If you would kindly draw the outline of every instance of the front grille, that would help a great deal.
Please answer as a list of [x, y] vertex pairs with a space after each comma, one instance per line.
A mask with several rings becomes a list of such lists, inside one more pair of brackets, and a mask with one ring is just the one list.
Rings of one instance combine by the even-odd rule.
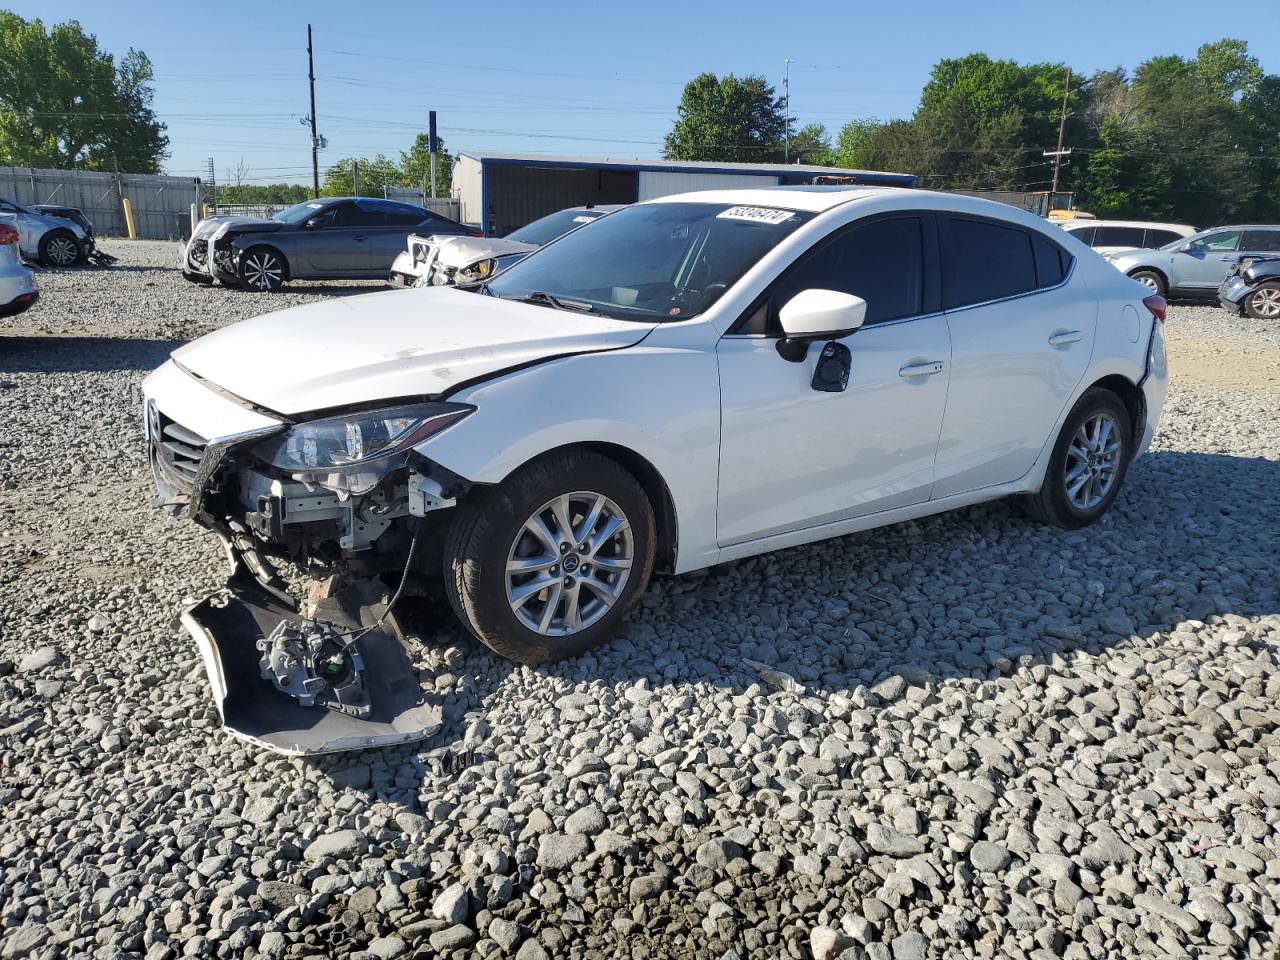
[[152, 447], [158, 469], [167, 480], [180, 488], [183, 493], [190, 493], [201, 461], [204, 454], [207, 441], [191, 430], [180, 425], [152, 407]]

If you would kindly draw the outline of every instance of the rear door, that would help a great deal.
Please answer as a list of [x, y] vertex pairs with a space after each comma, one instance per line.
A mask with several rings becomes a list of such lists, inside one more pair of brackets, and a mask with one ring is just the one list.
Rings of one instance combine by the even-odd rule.
[[943, 296], [952, 353], [949, 393], [939, 442], [934, 500], [1016, 480], [1030, 469], [1049, 437], [1062, 411], [1089, 365], [1096, 324], [1097, 304], [1082, 281], [1071, 281], [1072, 257], [1044, 234], [1002, 221], [967, 216], [939, 214], [943, 269]]
[[1280, 229], [1263, 229], [1246, 230], [1242, 239], [1239, 259], [1273, 257], [1280, 253]]
[[[370, 269], [384, 273], [389, 270], [396, 257], [407, 249], [407, 237], [414, 232], [427, 237], [438, 231], [433, 229], [435, 217], [420, 207], [388, 200], [358, 200], [356, 204], [377, 220], [368, 229], [366, 243]], [[448, 222], [441, 219], [442, 225]]]

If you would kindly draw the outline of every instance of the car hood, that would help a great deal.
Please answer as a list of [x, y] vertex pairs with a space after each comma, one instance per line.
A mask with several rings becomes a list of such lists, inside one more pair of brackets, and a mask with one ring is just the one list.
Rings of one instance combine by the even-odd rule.
[[275, 232], [285, 225], [279, 221], [243, 216], [221, 215], [203, 219], [198, 223], [193, 236], [198, 237], [209, 237], [215, 234], [221, 236], [230, 230], [242, 231], [247, 229], [256, 232]]
[[437, 261], [448, 267], [462, 268], [483, 260], [514, 254], [526, 254], [538, 249], [538, 245], [498, 238], [444, 237], [434, 237], [433, 242], [438, 248]]
[[640, 342], [655, 325], [514, 302], [448, 288], [437, 287], [375, 293], [286, 309], [228, 326], [174, 351], [173, 359], [190, 373], [219, 389], [274, 412], [293, 415], [354, 404], [447, 393], [451, 388], [516, 367], [554, 357], [626, 347]]

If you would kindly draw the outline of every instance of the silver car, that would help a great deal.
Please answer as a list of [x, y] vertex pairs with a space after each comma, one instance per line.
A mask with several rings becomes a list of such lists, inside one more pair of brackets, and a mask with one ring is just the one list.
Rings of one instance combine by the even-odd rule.
[[44, 214], [7, 199], [0, 198], [0, 214], [10, 215], [20, 235], [19, 247], [22, 258], [53, 267], [69, 267], [83, 262], [89, 250], [88, 235], [78, 223], [59, 217]]
[[479, 235], [474, 229], [414, 205], [378, 198], [323, 198], [290, 206], [268, 219], [234, 216], [215, 216], [199, 221], [183, 251], [183, 276], [195, 283], [209, 284], [216, 280], [248, 290], [273, 292], [290, 280], [337, 279], [383, 279], [410, 234]]
[[1162, 296], [1211, 296], [1237, 264], [1252, 257], [1273, 256], [1280, 252], [1280, 225], [1242, 225], [1217, 227], [1202, 231], [1186, 239], [1180, 239], [1154, 250], [1140, 250], [1109, 256], [1110, 262], [1125, 274], [1144, 284]]

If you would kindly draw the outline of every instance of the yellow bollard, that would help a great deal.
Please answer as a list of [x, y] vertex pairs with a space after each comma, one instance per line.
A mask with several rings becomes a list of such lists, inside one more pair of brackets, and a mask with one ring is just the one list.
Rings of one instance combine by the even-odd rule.
[[128, 238], [132, 240], [137, 238], [130, 199], [126, 197], [122, 199], [123, 210], [125, 219]]
[[210, 215], [210, 206], [207, 202], [203, 206], [203, 217], [206, 218]]

